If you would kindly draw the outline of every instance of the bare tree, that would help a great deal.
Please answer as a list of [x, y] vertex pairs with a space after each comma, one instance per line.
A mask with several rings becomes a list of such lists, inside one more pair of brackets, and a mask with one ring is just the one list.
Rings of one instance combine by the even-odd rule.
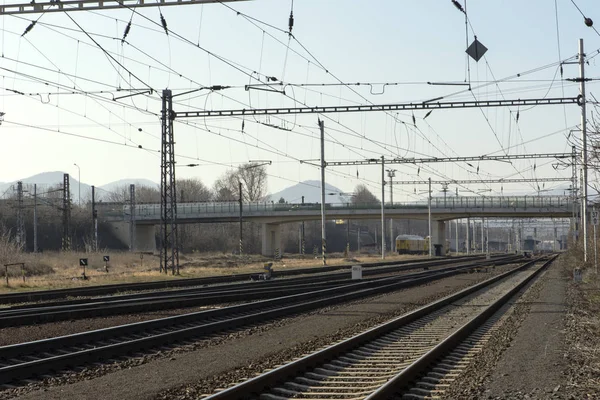
[[265, 166], [259, 165], [253, 163], [249, 163], [238, 167], [237, 175], [239, 180], [243, 183], [244, 197], [246, 201], [259, 201], [264, 199], [267, 189], [267, 175]]
[[212, 195], [210, 191], [203, 182], [196, 178], [190, 179], [183, 179], [177, 181], [177, 188], [179, 191], [179, 201], [184, 202], [200, 202], [211, 201]]
[[374, 194], [363, 184], [360, 184], [355, 187], [354, 191], [354, 195], [352, 198], [352, 204], [379, 204], [380, 202]]
[[254, 164], [256, 163], [247, 163], [239, 167], [235, 170], [229, 170], [216, 180], [213, 186], [213, 193], [215, 201], [234, 201], [239, 199], [239, 182], [242, 182], [242, 194], [245, 201], [259, 201], [264, 199], [267, 189], [267, 176], [265, 166]]

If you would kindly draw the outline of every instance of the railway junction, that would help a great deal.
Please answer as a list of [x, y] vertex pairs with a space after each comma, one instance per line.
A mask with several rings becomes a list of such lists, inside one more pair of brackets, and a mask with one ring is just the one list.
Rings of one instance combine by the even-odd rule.
[[239, 276], [216, 281], [200, 278], [167, 290], [130, 285], [107, 287], [103, 293], [85, 288], [0, 296], [4, 305], [0, 312], [0, 360], [1, 398], [46, 399], [93, 399], [101, 392], [107, 398], [156, 399], [181, 398], [239, 399], [330, 398], [570, 398], [578, 392], [569, 375], [566, 292], [573, 284], [568, 274], [569, 255], [546, 254], [525, 258], [519, 255], [495, 254], [490, 258], [483, 255], [377, 263], [362, 266], [362, 279], [353, 279], [349, 266], [309, 269], [254, 282]]
[[[0, 201], [0, 260], [6, 285], [0, 291], [0, 400], [170, 399], [243, 400], [600, 399], [600, 284], [598, 262], [600, 147], [600, 104], [593, 92], [600, 81], [598, 9], [592, 0], [533, 0], [510, 5], [489, 1], [350, 2], [343, 0], [134, 0], [10, 0], [0, 6], [2, 58], [0, 127], [8, 145], [0, 147], [0, 177], [7, 187]], [[193, 256], [212, 252], [249, 262], [239, 274], [223, 272], [232, 265], [201, 265], [191, 274]], [[61, 183], [28, 181], [19, 174], [63, 169], [77, 167], [77, 180], [60, 170]], [[83, 273], [27, 286], [30, 275], [45, 277], [69, 271], [76, 256]], [[118, 249], [128, 257], [111, 276], [108, 252]], [[86, 275], [89, 258], [99, 259], [103, 249], [103, 266]], [[81, 170], [93, 182], [107, 184], [81, 188]], [[356, 224], [356, 247], [351, 246], [351, 220]], [[295, 268], [284, 268], [286, 258], [302, 261]], [[264, 264], [261, 269], [249, 263], [252, 257]], [[22, 283], [12, 286], [19, 268]], [[50, 266], [49, 253], [60, 259]], [[308, 234], [313, 253], [305, 248]]]

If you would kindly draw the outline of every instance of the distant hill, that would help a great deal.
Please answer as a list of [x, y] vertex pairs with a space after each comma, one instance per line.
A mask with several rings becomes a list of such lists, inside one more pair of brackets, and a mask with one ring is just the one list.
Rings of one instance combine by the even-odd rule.
[[[321, 194], [320, 181], [312, 180], [307, 180], [289, 187], [279, 192], [268, 195], [268, 201], [278, 202], [282, 198], [289, 203], [301, 203], [303, 195], [305, 203], [321, 203]], [[326, 203], [336, 204], [350, 202], [350, 196], [339, 195], [343, 191], [333, 185], [325, 184], [326, 192]], [[328, 194], [332, 192], [332, 196]]]
[[[26, 178], [20, 179], [25, 185], [30, 185], [37, 184], [39, 194], [48, 188], [52, 186], [56, 186], [62, 184], [63, 180], [64, 172], [57, 171], [45, 172], [31, 176]], [[106, 184], [98, 187], [97, 196], [97, 200], [102, 200], [102, 196], [103, 192], [112, 192], [123, 187], [127, 187], [131, 184], [149, 186], [159, 188], [158, 184], [150, 180], [144, 179], [124, 179]], [[81, 201], [84, 203], [91, 199], [91, 185], [82, 182], [81, 185], [72, 173], [70, 176], [70, 183], [71, 197], [74, 203], [79, 202], [79, 189], [81, 189]], [[5, 194], [10, 195], [10, 191], [15, 187], [18, 181], [12, 182], [0, 183], [0, 195]]]

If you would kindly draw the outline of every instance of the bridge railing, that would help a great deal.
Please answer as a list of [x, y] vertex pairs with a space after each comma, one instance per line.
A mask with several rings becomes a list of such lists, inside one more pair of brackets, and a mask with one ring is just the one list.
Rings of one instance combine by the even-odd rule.
[[[486, 197], [464, 196], [466, 197], [432, 198], [432, 210], [489, 209], [493, 208], [520, 209], [524, 210], [532, 208], [570, 209], [573, 203], [571, 197], [561, 196], [518, 196]], [[239, 202], [197, 202], [195, 203], [178, 203], [177, 212], [179, 217], [213, 214], [239, 214]], [[280, 203], [254, 202], [252, 203], [244, 203], [242, 212], [247, 215], [263, 212], [294, 212], [320, 210], [320, 203], [294, 204]], [[135, 211], [136, 219], [159, 219], [161, 211], [160, 204], [138, 204]], [[343, 203], [341, 204], [326, 204], [326, 210], [380, 210], [380, 203]], [[119, 206], [113, 206], [99, 211], [103, 217], [129, 219], [129, 205]], [[385, 204], [386, 210], [399, 209], [427, 209], [428, 205], [427, 200], [407, 203], [399, 202]]]

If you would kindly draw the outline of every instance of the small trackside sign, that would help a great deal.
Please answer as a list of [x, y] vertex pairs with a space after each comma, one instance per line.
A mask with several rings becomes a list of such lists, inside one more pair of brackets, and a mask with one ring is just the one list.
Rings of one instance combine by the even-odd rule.
[[104, 256], [103, 257], [103, 261], [105, 262], [109, 262], [110, 260], [110, 256], [106, 255]]
[[88, 259], [86, 258], [80, 258], [79, 261], [79, 265], [83, 267], [86, 266], [88, 266]]

